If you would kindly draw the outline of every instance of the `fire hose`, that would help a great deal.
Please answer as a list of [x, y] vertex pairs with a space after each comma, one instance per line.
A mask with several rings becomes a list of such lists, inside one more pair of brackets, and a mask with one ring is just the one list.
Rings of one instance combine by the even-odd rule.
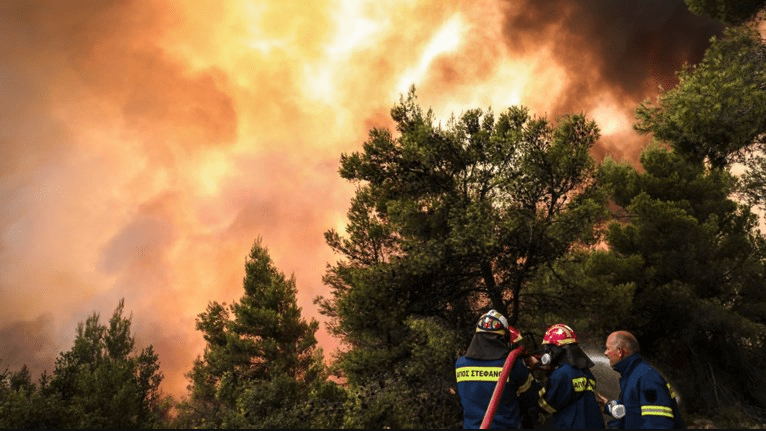
[[518, 356], [526, 350], [521, 346], [511, 351], [506, 359], [497, 382], [487, 410], [485, 413], [480, 429], [489, 429], [493, 420], [504, 390], [505, 384], [507, 383], [508, 377]]

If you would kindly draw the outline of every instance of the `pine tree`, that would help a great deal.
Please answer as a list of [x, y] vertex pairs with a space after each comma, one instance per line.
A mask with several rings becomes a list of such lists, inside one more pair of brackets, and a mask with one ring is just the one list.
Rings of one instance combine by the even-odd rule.
[[627, 217], [610, 224], [607, 236], [610, 252], [594, 254], [590, 263], [591, 274], [609, 275], [616, 285], [626, 284], [632, 287], [629, 301], [624, 309], [614, 309], [619, 328], [626, 328], [637, 334], [644, 354], [677, 381], [677, 387], [689, 411], [706, 413], [724, 407], [750, 408], [750, 413], [765, 419], [766, 398], [761, 390], [766, 383], [766, 365], [762, 353], [766, 345], [766, 294], [762, 282], [766, 273], [766, 240], [756, 232], [757, 219], [748, 208], [729, 198], [736, 183], [735, 178], [726, 170], [712, 169], [659, 146], [651, 146], [641, 156], [642, 173], [625, 164], [605, 163], [605, 177], [613, 186], [615, 202], [627, 211]]
[[[316, 417], [318, 409], [312, 409], [312, 394], [331, 392], [335, 397], [343, 394], [327, 388], [326, 373], [322, 360], [322, 351], [316, 347], [315, 333], [318, 327], [316, 320], [305, 321], [297, 304], [295, 277], [286, 278], [275, 266], [259, 237], [245, 260], [244, 295], [230, 306], [211, 301], [205, 312], [199, 314], [196, 325], [207, 343], [203, 356], [197, 359], [190, 374], [190, 399], [180, 405], [179, 427], [265, 427], [282, 428], [305, 427], [313, 421], [321, 421], [327, 418]], [[328, 404], [333, 402], [331, 395]]]
[[94, 313], [78, 325], [73, 347], [68, 351], [59, 354], [52, 375], [43, 374], [36, 385], [31, 382], [31, 377], [26, 367], [0, 380], [0, 428], [150, 428], [161, 427], [167, 424], [170, 399], [162, 395], [160, 388], [163, 375], [159, 370], [159, 361], [151, 345], [136, 353], [135, 339], [131, 332], [131, 317], [123, 317], [124, 299], [120, 301], [107, 325], [100, 323], [98, 314]]
[[[341, 156], [340, 176], [359, 186], [351, 204], [345, 235], [331, 229], [325, 235], [327, 242], [343, 259], [328, 268], [324, 281], [332, 289], [329, 298], [317, 298], [323, 313], [331, 318], [331, 329], [347, 346], [336, 362], [347, 378], [351, 388], [373, 404], [365, 394], [380, 394], [381, 416], [356, 426], [373, 427], [448, 427], [459, 421], [459, 408], [446, 390], [429, 390], [454, 381], [454, 355], [469, 342], [477, 318], [489, 308], [501, 310], [514, 325], [522, 313], [531, 312], [521, 298], [540, 269], [565, 255], [573, 247], [594, 242], [593, 226], [605, 212], [603, 197], [596, 182], [595, 164], [589, 152], [600, 134], [594, 122], [581, 115], [566, 116], [553, 125], [545, 118], [534, 117], [525, 107], [510, 107], [496, 117], [491, 110], [472, 109], [448, 120], [444, 126], [436, 121], [432, 112], [417, 105], [414, 88], [390, 110], [397, 130], [372, 129], [362, 151]], [[455, 344], [442, 345], [429, 356], [443, 359], [443, 349], [452, 350], [453, 358], [438, 362], [412, 363], [416, 357], [427, 361], [428, 355], [414, 355], [413, 351], [429, 345], [412, 325], [421, 318], [445, 333], [458, 336]], [[412, 422], [413, 412], [420, 408], [441, 419], [424, 423]], [[433, 370], [427, 375], [411, 375], [408, 371], [426, 366]]]

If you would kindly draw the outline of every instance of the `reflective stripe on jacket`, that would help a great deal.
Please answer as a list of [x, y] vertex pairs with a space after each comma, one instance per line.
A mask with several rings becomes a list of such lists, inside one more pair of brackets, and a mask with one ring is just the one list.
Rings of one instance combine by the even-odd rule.
[[595, 397], [596, 383], [595, 378], [589, 369], [578, 369], [566, 363], [554, 370], [549, 376], [545, 386], [539, 393], [539, 406], [545, 411], [553, 415], [553, 427], [559, 429], [601, 429], [605, 428], [602, 414]]
[[[463, 408], [463, 429], [479, 429], [490, 401], [503, 366], [505, 362], [505, 358], [494, 360], [481, 360], [463, 357], [458, 359], [455, 364], [458, 394]], [[496, 411], [491, 428], [520, 428], [522, 412], [526, 412], [535, 403], [539, 386], [535, 381], [524, 364], [523, 360], [519, 358], [515, 362], [511, 371], [500, 402]]]
[[624, 418], [614, 421], [609, 421], [622, 429], [680, 429], [685, 428], [672, 388], [656, 370], [645, 362], [638, 354], [634, 354], [617, 363], [613, 368], [620, 373], [620, 402], [625, 406], [626, 414]]

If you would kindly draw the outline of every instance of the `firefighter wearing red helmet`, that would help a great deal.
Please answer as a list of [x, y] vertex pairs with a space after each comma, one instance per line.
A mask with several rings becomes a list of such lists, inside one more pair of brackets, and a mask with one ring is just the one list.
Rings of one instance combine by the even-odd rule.
[[540, 359], [540, 363], [549, 373], [544, 386], [539, 392], [538, 407], [541, 411], [552, 416], [552, 427], [562, 429], [605, 429], [603, 417], [596, 396], [596, 380], [590, 369], [594, 364], [579, 346], [577, 336], [573, 329], [562, 323], [548, 327], [542, 342], [544, 352]]
[[[509, 325], [505, 316], [495, 310], [491, 310], [481, 316], [477, 323], [473, 337], [465, 355], [459, 358], [455, 364], [458, 393], [463, 410], [463, 429], [479, 429], [482, 423], [504, 364], [508, 355], [522, 339], [519, 331]], [[519, 358], [515, 362], [505, 385], [502, 396], [491, 425], [492, 428], [521, 428], [523, 417], [536, 403], [539, 386], [529, 372], [523, 360]]]

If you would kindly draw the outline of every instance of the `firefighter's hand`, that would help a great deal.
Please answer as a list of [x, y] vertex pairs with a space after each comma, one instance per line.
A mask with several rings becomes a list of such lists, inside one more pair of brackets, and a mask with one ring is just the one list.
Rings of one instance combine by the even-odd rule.
[[605, 407], [609, 400], [601, 393], [597, 391], [596, 394], [596, 398], [597, 402], [601, 409], [603, 411]]
[[540, 360], [536, 356], [530, 355], [525, 358], [525, 363], [528, 369], [533, 369], [537, 368], [540, 364]]

